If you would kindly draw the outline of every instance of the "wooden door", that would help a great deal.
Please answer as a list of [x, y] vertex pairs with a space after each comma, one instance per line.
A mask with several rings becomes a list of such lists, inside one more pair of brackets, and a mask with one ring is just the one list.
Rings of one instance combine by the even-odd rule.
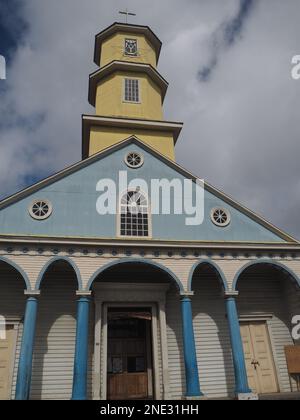
[[147, 349], [146, 330], [148, 328], [147, 321], [136, 319], [124, 319], [122, 320], [113, 320], [108, 323], [108, 359], [107, 363], [108, 367], [107, 378], [107, 396], [109, 400], [121, 400], [146, 399], [149, 397], [148, 376], [149, 369], [147, 360], [149, 360], [147, 353], [151, 349]]
[[0, 400], [6, 400], [10, 399], [11, 391], [11, 384], [13, 364], [14, 357], [13, 350], [14, 352], [15, 335], [15, 331], [13, 326], [6, 326], [6, 339], [0, 339]]
[[278, 386], [275, 367], [267, 325], [265, 322], [254, 322], [250, 323], [241, 323], [241, 331], [245, 355], [248, 379], [250, 388], [255, 392], [259, 394], [270, 394], [278, 392]]

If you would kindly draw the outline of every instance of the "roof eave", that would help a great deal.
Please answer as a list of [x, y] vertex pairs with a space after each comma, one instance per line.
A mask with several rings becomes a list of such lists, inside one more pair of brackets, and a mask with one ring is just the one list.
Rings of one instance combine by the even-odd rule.
[[90, 133], [91, 126], [110, 126], [114, 127], [118, 126], [122, 128], [126, 128], [130, 127], [135, 128], [146, 130], [164, 131], [170, 131], [173, 135], [174, 143], [175, 145], [183, 127], [183, 122], [175, 122], [155, 120], [150, 120], [131, 118], [112, 117], [104, 116], [98, 116], [82, 115], [82, 158], [85, 159], [89, 156], [89, 143], [88, 141]]
[[95, 106], [96, 100], [96, 91], [97, 85], [100, 81], [104, 79], [114, 72], [118, 71], [139, 72], [144, 72], [160, 87], [162, 95], [162, 102], [163, 104], [166, 95], [169, 84], [163, 77], [160, 73], [149, 64], [134, 63], [130, 63], [125, 61], [113, 61], [104, 67], [89, 75], [89, 89], [88, 100], [91, 106]]
[[107, 28], [102, 31], [95, 36], [95, 44], [94, 57], [94, 61], [96, 65], [100, 66], [101, 56], [101, 50], [100, 46], [103, 41], [113, 34], [118, 32], [118, 31], [122, 32], [126, 32], [130, 28], [138, 33], [144, 33], [155, 49], [156, 53], [156, 62], [158, 62], [160, 55], [162, 44], [160, 40], [151, 29], [149, 26], [138, 25], [128, 24], [117, 22], [115, 22]]

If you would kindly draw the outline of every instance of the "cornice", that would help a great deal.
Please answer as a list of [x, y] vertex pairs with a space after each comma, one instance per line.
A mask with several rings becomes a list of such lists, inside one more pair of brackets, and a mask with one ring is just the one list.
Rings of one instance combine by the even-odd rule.
[[101, 56], [101, 45], [103, 41], [115, 34], [118, 33], [137, 34], [141, 34], [145, 36], [154, 48], [156, 53], [157, 62], [158, 62], [161, 50], [162, 43], [159, 39], [154, 33], [148, 26], [127, 24], [123, 23], [115, 22], [110, 26], [99, 33], [95, 36], [95, 40], [94, 61], [96, 65], [100, 66]]
[[114, 117], [82, 115], [82, 158], [85, 159], [89, 156], [89, 145], [90, 131], [92, 127], [102, 127], [125, 128], [133, 129], [146, 130], [160, 132], [171, 132], [173, 135], [174, 143], [175, 145], [183, 127], [183, 122], [173, 122], [161, 120], [150, 120], [142, 119], [126, 118]]
[[93, 106], [95, 106], [96, 98], [96, 91], [98, 83], [113, 73], [118, 71], [140, 73], [144, 73], [148, 75], [153, 81], [161, 89], [162, 99], [163, 103], [168, 87], [168, 83], [154, 67], [149, 64], [139, 63], [135, 63], [124, 61], [119, 61], [115, 60], [91, 74], [90, 73], [89, 80], [89, 93], [88, 97], [89, 103]]

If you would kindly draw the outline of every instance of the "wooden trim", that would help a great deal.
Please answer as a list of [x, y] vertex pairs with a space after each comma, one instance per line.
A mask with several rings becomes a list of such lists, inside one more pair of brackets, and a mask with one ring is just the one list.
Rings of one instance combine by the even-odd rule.
[[[269, 318], [266, 322], [267, 330], [267, 332], [269, 336], [269, 341], [273, 358], [274, 366], [276, 377], [278, 389], [280, 392], [284, 392], [284, 388], [282, 382], [282, 378], [280, 372], [278, 357], [277, 355], [275, 342], [273, 334], [272, 326], [271, 321], [273, 320]], [[291, 387], [291, 393], [292, 391], [292, 385]]]
[[138, 240], [135, 238], [127, 238], [123, 241], [119, 238], [102, 238], [98, 241], [96, 237], [87, 237], [63, 236], [61, 237], [41, 235], [38, 236], [32, 235], [0, 234], [0, 243], [26, 243], [41, 244], [39, 243], [68, 245], [113, 246], [140, 247], [151, 248], [157, 247], [162, 248], [194, 248], [198, 249], [237, 250], [251, 250], [254, 252], [258, 250], [289, 251], [300, 251], [300, 243], [297, 244], [280, 242], [266, 243], [262, 242], [240, 242], [229, 241], [225, 242], [221, 241], [208, 241], [178, 240], [150, 239], [145, 238]]
[[161, 342], [162, 366], [163, 382], [163, 400], [171, 400], [170, 391], [170, 380], [168, 362], [168, 354], [166, 350], [164, 350], [168, 348], [167, 338], [166, 317], [166, 309], [165, 301], [159, 301], [158, 305], [159, 317], [160, 328]]
[[[152, 316], [151, 330], [152, 336], [153, 380], [154, 388], [154, 398], [157, 400], [169, 397], [168, 365], [167, 364], [168, 356], [166, 342], [166, 322], [164, 310], [165, 294], [170, 285], [162, 284], [137, 284], [115, 283], [97, 283], [94, 286], [95, 318], [95, 360], [93, 384], [93, 399], [98, 400], [106, 400], [107, 394], [107, 316], [108, 308], [113, 307], [132, 307], [143, 306], [151, 308]], [[160, 324], [160, 333], [163, 382], [164, 396], [161, 395], [160, 386], [160, 371], [158, 345], [158, 321]], [[146, 299], [150, 295], [151, 297], [150, 301]]]
[[6, 326], [13, 326], [13, 331], [14, 331], [13, 335], [12, 352], [10, 363], [9, 372], [8, 385], [9, 395], [9, 399], [14, 399], [14, 395], [12, 395], [13, 387], [13, 382], [14, 372], [16, 361], [16, 353], [18, 337], [20, 324], [22, 322], [19, 320], [12, 320], [6, 319]]

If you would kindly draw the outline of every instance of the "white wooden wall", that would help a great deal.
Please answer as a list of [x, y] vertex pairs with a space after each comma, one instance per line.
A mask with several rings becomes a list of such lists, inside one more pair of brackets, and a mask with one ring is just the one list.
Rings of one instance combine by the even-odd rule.
[[269, 322], [269, 328], [270, 336], [273, 347], [273, 351], [280, 389], [281, 392], [290, 392], [291, 389], [284, 350], [284, 346], [294, 344], [291, 335], [291, 321], [289, 307], [289, 303], [286, 298], [286, 288], [291, 286], [290, 279], [282, 280], [282, 274], [275, 271], [264, 272], [261, 270], [252, 274], [248, 274], [242, 278], [238, 286], [240, 293], [238, 304], [239, 312], [241, 316], [268, 315], [272, 317]]
[[31, 392], [30, 399], [70, 399], [72, 390], [76, 326], [76, 285], [74, 274], [66, 266], [64, 270], [58, 269], [46, 275], [41, 287], [41, 295], [39, 299], [39, 304], [33, 362]]
[[[24, 294], [25, 285], [20, 275], [19, 275], [12, 269], [7, 266], [1, 265], [0, 274], [0, 314], [7, 319], [12, 319], [21, 320], [23, 317], [25, 309], [25, 304], [26, 300]], [[13, 371], [13, 380], [11, 394], [11, 398], [14, 398], [18, 364], [20, 349], [22, 334], [22, 324], [20, 324], [18, 332], [16, 352], [14, 366], [12, 367]]]
[[[72, 271], [66, 265], [62, 270], [57, 268], [55, 272], [47, 275], [42, 284], [42, 294], [39, 300], [39, 310], [33, 368], [31, 398], [36, 399], [70, 399], [72, 387], [76, 324], [76, 295], [77, 285]], [[234, 394], [234, 380], [229, 335], [224, 301], [218, 281], [212, 273], [200, 270], [195, 276], [193, 283], [195, 295], [192, 299], [195, 335], [201, 388], [208, 397], [217, 398]], [[291, 390], [284, 352], [284, 345], [293, 344], [290, 322], [292, 315], [300, 314], [299, 292], [289, 280], [282, 281], [274, 271], [269, 275], [260, 270], [252, 274], [247, 274], [239, 283], [240, 296], [238, 300], [238, 306], [241, 316], [262, 315], [271, 316], [269, 326], [281, 392], [287, 392]], [[166, 307], [168, 348], [171, 398], [181, 398], [185, 392], [185, 380], [182, 341], [180, 300], [176, 288], [171, 288], [167, 295]], [[0, 280], [0, 315], [23, 318], [25, 306], [24, 284], [20, 276], [7, 267], [2, 266]], [[89, 395], [91, 399], [91, 391], [93, 363], [94, 313], [92, 304], [90, 323]], [[22, 332], [20, 328], [19, 334], [12, 392], [14, 397], [20, 343]], [[149, 282], [153, 279], [144, 277], [143, 280]]]

